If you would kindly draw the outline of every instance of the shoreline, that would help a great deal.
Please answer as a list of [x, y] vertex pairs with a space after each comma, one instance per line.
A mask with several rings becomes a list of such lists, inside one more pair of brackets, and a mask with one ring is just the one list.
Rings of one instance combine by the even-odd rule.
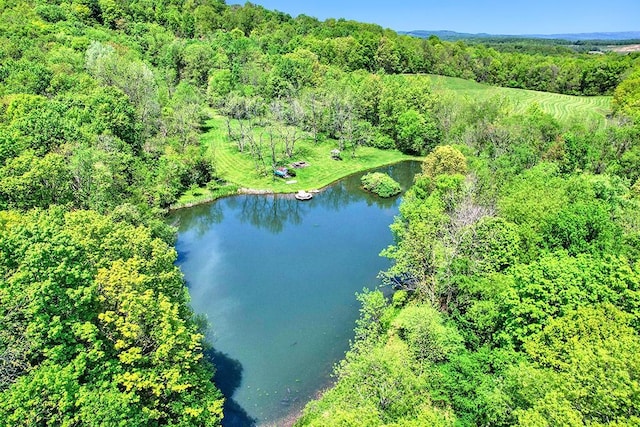
[[[228, 197], [239, 195], [282, 195], [295, 194], [298, 190], [282, 191], [278, 191], [269, 188], [265, 189], [257, 189], [241, 187], [234, 192], [215, 196], [215, 195], [203, 198], [203, 199], [181, 204], [176, 204], [172, 205], [167, 208], [167, 213], [210, 203]], [[405, 159], [379, 165], [371, 168], [361, 169], [351, 172], [332, 181], [331, 182], [316, 189], [308, 190], [307, 191], [314, 194], [320, 193], [341, 180], [347, 177], [357, 174], [408, 161], [422, 161], [422, 158], [414, 158], [412, 159]]]
[[[330, 390], [335, 385], [336, 381], [333, 377], [333, 368], [332, 373], [323, 386], [316, 390], [310, 400], [296, 408], [291, 410], [289, 413], [273, 421], [267, 423], [259, 424], [258, 427], [293, 427], [298, 420], [304, 415], [304, 409], [310, 402], [315, 401], [321, 398], [323, 394]], [[347, 353], [340, 359], [343, 360]]]

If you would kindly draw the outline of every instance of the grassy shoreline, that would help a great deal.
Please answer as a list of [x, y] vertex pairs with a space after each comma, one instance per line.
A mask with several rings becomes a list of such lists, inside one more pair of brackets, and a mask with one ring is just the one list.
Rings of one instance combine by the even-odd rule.
[[[227, 141], [225, 118], [214, 115], [204, 123], [208, 131], [201, 135], [201, 142], [212, 154], [218, 176], [226, 184], [213, 188], [196, 188], [188, 190], [177, 201], [169, 207], [170, 211], [208, 203], [223, 197], [238, 194], [280, 194], [295, 193], [300, 190], [311, 191], [320, 190], [350, 175], [407, 160], [422, 160], [423, 157], [404, 154], [397, 150], [383, 150], [371, 147], [358, 147], [354, 156], [349, 152], [342, 153], [343, 160], [332, 160], [330, 153], [337, 145], [337, 141], [329, 140], [316, 144], [308, 139], [299, 141], [293, 157], [289, 159], [287, 164], [297, 161], [305, 161], [309, 163], [308, 167], [296, 169], [296, 176], [288, 179], [279, 178], [270, 174], [264, 175], [257, 172], [253, 161], [249, 154], [240, 152], [234, 143]], [[264, 129], [258, 128], [256, 132], [261, 133]]]
[[[228, 183], [222, 187], [213, 191], [206, 188], [202, 188], [190, 189], [181, 196], [176, 203], [172, 204], [167, 210], [172, 211], [188, 208], [212, 202], [225, 197], [243, 194], [251, 194], [255, 195], [266, 194], [293, 194], [299, 191], [290, 188], [285, 191], [277, 191], [272, 188], [265, 188], [261, 189], [255, 188], [240, 187], [235, 184]], [[408, 156], [395, 161], [375, 164], [363, 169], [355, 169], [323, 185], [314, 187], [308, 191], [322, 191], [336, 182], [348, 176], [405, 161], [414, 160], [419, 161], [423, 160], [423, 157], [413, 156]]]

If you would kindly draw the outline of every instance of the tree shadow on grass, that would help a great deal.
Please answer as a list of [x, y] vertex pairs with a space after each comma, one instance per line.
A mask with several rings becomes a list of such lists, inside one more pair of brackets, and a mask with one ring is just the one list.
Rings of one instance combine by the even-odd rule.
[[251, 417], [236, 401], [232, 399], [234, 393], [241, 386], [243, 366], [238, 360], [233, 359], [226, 354], [215, 350], [214, 348], [206, 351], [206, 356], [209, 361], [214, 364], [216, 371], [213, 379], [215, 384], [225, 397], [225, 401], [223, 409], [224, 413], [224, 417], [222, 423], [222, 427], [255, 427], [257, 424], [257, 420]]

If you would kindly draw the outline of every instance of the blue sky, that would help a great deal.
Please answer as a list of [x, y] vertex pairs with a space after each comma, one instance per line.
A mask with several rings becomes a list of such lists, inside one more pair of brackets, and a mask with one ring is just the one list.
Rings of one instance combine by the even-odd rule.
[[[410, 0], [386, 1], [368, 0], [316, 0], [312, 1], [276, 0], [255, 0], [251, 3], [263, 5], [266, 9], [276, 9], [294, 16], [304, 14], [324, 20], [331, 17], [351, 19], [364, 22], [371, 22], [396, 30], [449, 30], [474, 33], [484, 32], [495, 34], [534, 34], [634, 31], [640, 31], [640, 0], [464, 0], [452, 1]], [[227, 0], [227, 4], [243, 4], [245, 1]]]

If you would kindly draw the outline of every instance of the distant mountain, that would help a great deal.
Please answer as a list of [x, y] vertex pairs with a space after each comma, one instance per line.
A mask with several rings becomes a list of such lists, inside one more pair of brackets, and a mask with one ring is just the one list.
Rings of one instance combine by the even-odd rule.
[[443, 40], [481, 39], [490, 38], [519, 38], [517, 39], [528, 38], [553, 39], [572, 41], [585, 40], [635, 40], [640, 39], [640, 31], [610, 32], [577, 33], [557, 34], [545, 34], [511, 35], [480, 33], [474, 34], [443, 30], [432, 31], [428, 30], [416, 30], [412, 31], [399, 31], [400, 34], [405, 34], [423, 38], [427, 38], [432, 35], [434, 35]]

